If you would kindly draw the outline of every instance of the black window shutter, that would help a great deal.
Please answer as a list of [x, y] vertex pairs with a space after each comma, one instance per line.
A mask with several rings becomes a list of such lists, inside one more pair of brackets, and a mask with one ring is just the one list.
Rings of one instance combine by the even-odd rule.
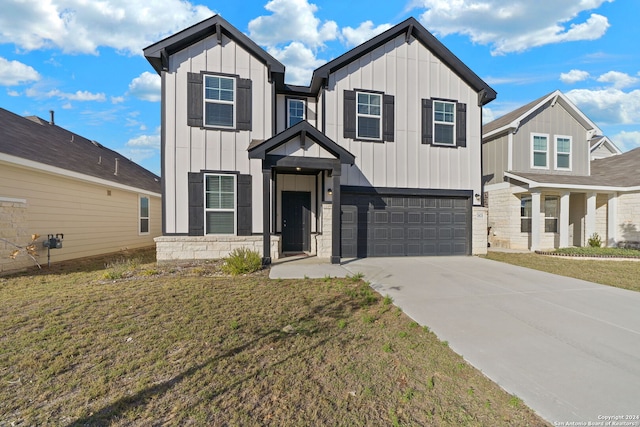
[[459, 147], [466, 147], [466, 104], [462, 103], [457, 103], [456, 110], [456, 145]]
[[189, 236], [204, 236], [204, 173], [188, 173], [188, 187], [189, 209]]
[[343, 135], [345, 139], [346, 138], [356, 139], [356, 92], [352, 91], [344, 90], [344, 110], [343, 114], [344, 124], [343, 122], [344, 131]]
[[237, 180], [237, 236], [247, 236], [252, 234], [252, 210], [251, 206], [252, 198], [252, 179], [251, 175], [238, 175]]
[[384, 95], [384, 99], [383, 102], [384, 106], [383, 111], [383, 141], [394, 142], [394, 123], [395, 119], [394, 114], [394, 96], [390, 95]]
[[188, 83], [187, 94], [187, 122], [188, 126], [201, 127], [203, 126], [203, 78], [202, 74], [189, 72], [187, 79]]
[[252, 114], [252, 83], [250, 79], [244, 79], [238, 78], [236, 82], [237, 97], [236, 114], [237, 114], [236, 121], [236, 130], [252, 130], [251, 118]]
[[422, 144], [433, 144], [433, 103], [431, 99], [422, 99], [422, 107], [421, 112], [422, 120]]

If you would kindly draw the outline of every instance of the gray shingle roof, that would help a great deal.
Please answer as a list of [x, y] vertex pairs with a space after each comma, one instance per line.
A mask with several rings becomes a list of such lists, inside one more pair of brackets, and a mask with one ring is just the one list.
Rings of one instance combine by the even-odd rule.
[[543, 100], [548, 97], [555, 92], [551, 92], [525, 105], [520, 107], [513, 111], [483, 126], [482, 130], [482, 134], [484, 135], [509, 124], [528, 111]]
[[[0, 153], [6, 154], [93, 177], [136, 188], [161, 194], [161, 187], [160, 178], [156, 175], [128, 159], [124, 156], [97, 143], [37, 117], [26, 118], [15, 114], [7, 110], [0, 108]], [[118, 159], [118, 173], [115, 175], [116, 159]]]

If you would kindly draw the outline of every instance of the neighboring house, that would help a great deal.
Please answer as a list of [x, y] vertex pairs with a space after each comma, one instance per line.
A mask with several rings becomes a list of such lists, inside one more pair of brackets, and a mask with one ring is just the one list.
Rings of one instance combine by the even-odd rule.
[[143, 49], [146, 57], [162, 79], [163, 237], [156, 239], [159, 260], [224, 257], [237, 246], [259, 250], [265, 263], [288, 253], [306, 253], [328, 258], [335, 264], [348, 257], [421, 255], [465, 255], [487, 251], [486, 211], [481, 205], [481, 107], [495, 98], [496, 93], [412, 17], [315, 70], [308, 87], [285, 84], [285, 66], [218, 15]]
[[[483, 169], [485, 185], [485, 204], [489, 210], [490, 244], [495, 247], [533, 250], [573, 246], [584, 246], [595, 232], [609, 245], [615, 245], [625, 241], [638, 240], [631, 230], [640, 224], [640, 213], [637, 206], [633, 207], [640, 184], [637, 172], [640, 167], [637, 154], [621, 154], [612, 142], [602, 135], [601, 130], [587, 117], [561, 91], [555, 91], [483, 126]], [[608, 156], [599, 160], [590, 159]]]
[[0, 271], [14, 270], [35, 264], [24, 252], [14, 260], [8, 258], [16, 245], [23, 246], [30, 242], [32, 233], [41, 235], [36, 244], [40, 255], [38, 262], [47, 263], [47, 250], [42, 244], [49, 234], [63, 234], [62, 249], [51, 249], [51, 261], [59, 261], [119, 251], [124, 249], [150, 246], [154, 244], [153, 238], [161, 234], [161, 185], [159, 177], [115, 152], [58, 126], [53, 123], [53, 112], [49, 121], [34, 117], [22, 117], [0, 108], [0, 239]]

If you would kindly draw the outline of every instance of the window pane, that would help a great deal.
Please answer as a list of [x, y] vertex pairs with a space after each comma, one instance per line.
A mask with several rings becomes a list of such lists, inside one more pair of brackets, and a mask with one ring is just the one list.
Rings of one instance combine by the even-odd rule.
[[570, 155], [568, 154], [558, 154], [557, 157], [557, 167], [560, 168], [567, 168], [567, 170], [570, 166]]
[[140, 231], [141, 233], [145, 233], [149, 232], [149, 220], [147, 219], [141, 219], [140, 222]]
[[558, 138], [557, 141], [557, 149], [558, 153], [569, 153], [570, 151], [570, 140], [566, 138]]
[[220, 187], [220, 176], [207, 176], [206, 179], [206, 190], [207, 192], [214, 191], [219, 191]]
[[533, 147], [535, 151], [547, 151], [547, 138], [542, 136], [534, 136], [534, 141], [533, 143], [534, 147]]
[[233, 176], [220, 176], [220, 191], [223, 192], [229, 192], [233, 193], [234, 191], [234, 184], [235, 180]]
[[206, 225], [208, 234], [234, 234], [234, 212], [206, 212]]
[[454, 104], [452, 103], [434, 101], [434, 117], [435, 121], [445, 122], [450, 123], [454, 123], [455, 119], [454, 108]]
[[146, 197], [141, 197], [140, 200], [140, 217], [149, 217], [149, 199]]
[[554, 218], [558, 216], [558, 198], [556, 197], [545, 197], [544, 205], [545, 213], [545, 217], [550, 218]]
[[305, 107], [304, 101], [298, 100], [289, 100], [289, 127], [290, 127], [305, 119], [304, 118], [304, 105]]
[[532, 209], [532, 199], [529, 197], [524, 197], [522, 198], [521, 199], [521, 217], [526, 217], [530, 218], [531, 217]]
[[541, 153], [537, 152], [533, 154], [534, 156], [534, 166], [542, 167], [546, 167], [547, 166], [546, 161], [546, 153]]
[[380, 138], [380, 118], [366, 117], [358, 116], [358, 137], [367, 138]]
[[546, 220], [545, 218], [545, 232], [550, 232], [554, 233], [557, 232], [557, 219], [555, 218], [551, 219], [547, 218]]
[[531, 231], [531, 220], [529, 217], [528, 219], [522, 218], [521, 221], [521, 232], [526, 233], [532, 232]]
[[223, 209], [233, 209], [234, 207], [234, 194], [232, 193], [221, 193], [220, 196], [220, 208]]
[[454, 145], [454, 126], [452, 125], [441, 124], [435, 123], [435, 143], [442, 144]]
[[217, 192], [213, 192], [211, 193], [207, 192], [206, 194], [205, 207], [209, 209], [219, 209], [221, 208], [220, 203], [220, 194]]
[[205, 125], [232, 127], [234, 122], [233, 117], [233, 104], [221, 104], [206, 102], [205, 105]]

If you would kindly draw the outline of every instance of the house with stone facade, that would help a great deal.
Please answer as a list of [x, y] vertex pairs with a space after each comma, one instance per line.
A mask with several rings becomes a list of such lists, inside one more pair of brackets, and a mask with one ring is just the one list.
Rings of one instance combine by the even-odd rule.
[[41, 236], [34, 242], [38, 255], [37, 261], [42, 264], [47, 262], [47, 249], [43, 244], [49, 235], [60, 235], [62, 248], [50, 249], [51, 261], [55, 262], [155, 245], [153, 239], [161, 234], [161, 186], [159, 177], [118, 153], [55, 124], [52, 111], [50, 121], [34, 116], [22, 117], [0, 107], [0, 273], [21, 269], [35, 265], [23, 249], [15, 259], [10, 258], [12, 252], [30, 243], [33, 233]]
[[607, 138], [602, 135], [602, 131], [587, 117], [560, 91], [554, 91], [483, 126], [482, 148], [485, 189], [485, 204], [488, 208], [489, 242], [493, 247], [533, 250], [585, 245], [595, 232], [608, 245], [613, 246], [639, 240], [636, 232], [640, 224], [640, 207], [638, 201], [640, 158], [637, 150], [624, 154]]
[[496, 97], [496, 92], [483, 81], [412, 17], [313, 71], [309, 86], [288, 85], [283, 65], [218, 14], [144, 49], [145, 56], [162, 79], [162, 116], [163, 236], [156, 239], [158, 261], [223, 257], [236, 247], [246, 247], [262, 253], [265, 264], [286, 254], [307, 253], [338, 263], [344, 258], [374, 256], [468, 255], [486, 251], [486, 210], [481, 205], [481, 108]]

